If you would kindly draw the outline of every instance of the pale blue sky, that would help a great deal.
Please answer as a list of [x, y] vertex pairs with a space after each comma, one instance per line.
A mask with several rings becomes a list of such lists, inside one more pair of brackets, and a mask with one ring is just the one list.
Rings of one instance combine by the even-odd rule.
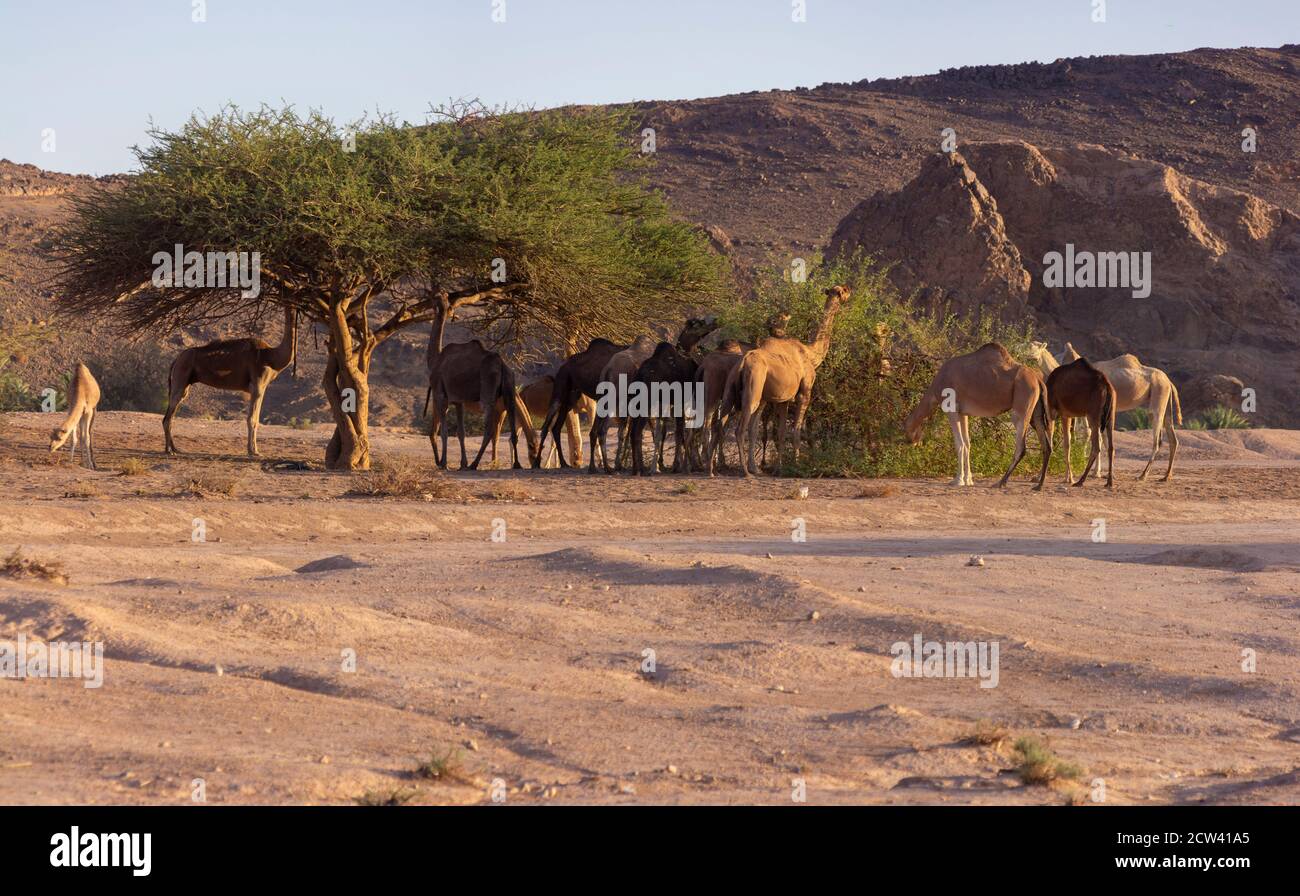
[[[131, 168], [130, 144], [143, 141], [148, 120], [173, 129], [197, 109], [210, 111], [229, 101], [245, 106], [286, 101], [348, 119], [378, 108], [420, 122], [430, 102], [477, 97], [491, 104], [553, 105], [686, 98], [931, 72], [959, 65], [1005, 63], [1095, 54], [1168, 52], [1204, 47], [1272, 46], [1300, 42], [1300, 0], [1107, 0], [1107, 22], [1093, 24], [1091, 0], [806, 0], [807, 22], [791, 22], [791, 0], [505, 0], [506, 22], [492, 22], [493, 0], [207, 0], [206, 23], [192, 22], [192, 0], [0, 0], [0, 97], [0, 156], [61, 171], [103, 174]], [[55, 152], [42, 152], [42, 129], [55, 129]]]

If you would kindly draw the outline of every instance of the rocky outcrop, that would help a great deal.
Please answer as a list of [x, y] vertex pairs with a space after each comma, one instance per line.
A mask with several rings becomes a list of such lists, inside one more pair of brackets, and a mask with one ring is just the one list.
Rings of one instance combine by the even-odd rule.
[[[902, 292], [945, 303], [960, 312], [983, 310], [1012, 321], [1029, 312], [1049, 338], [1071, 341], [1085, 354], [1102, 360], [1128, 351], [1166, 370], [1178, 381], [1218, 374], [1237, 378], [1257, 391], [1259, 423], [1300, 425], [1300, 364], [1300, 217], [1252, 195], [1189, 178], [1168, 165], [1093, 145], [1047, 148], [1013, 141], [970, 144], [927, 160], [917, 177], [894, 194], [876, 193], [840, 222], [829, 244], [830, 254], [861, 249], [892, 265], [891, 277]], [[1078, 285], [1052, 280], [1053, 253], [1076, 261], [1081, 281], [1089, 254], [1113, 275], [1123, 270], [1108, 253], [1123, 253], [1135, 263], [1126, 281]], [[1142, 288], [1135, 274], [1149, 260], [1149, 282]]]

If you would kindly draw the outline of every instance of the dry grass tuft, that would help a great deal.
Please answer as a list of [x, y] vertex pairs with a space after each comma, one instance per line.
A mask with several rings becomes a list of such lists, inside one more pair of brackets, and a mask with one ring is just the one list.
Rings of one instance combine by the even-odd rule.
[[16, 579], [39, 579], [59, 585], [67, 585], [68, 577], [57, 562], [45, 562], [24, 557], [21, 552], [21, 548], [16, 548], [0, 565], [0, 575]]
[[973, 745], [998, 747], [1010, 737], [1010, 732], [1001, 725], [986, 719], [981, 719], [977, 724], [973, 733], [967, 737], [966, 742]]
[[415, 771], [416, 776], [421, 778], [445, 782], [450, 781], [458, 781], [463, 782], [468, 780], [463, 768], [459, 751], [449, 750], [443, 755], [431, 754], [429, 758], [418, 765]]
[[92, 499], [102, 497], [101, 493], [97, 487], [92, 483], [80, 483], [70, 486], [64, 493], [63, 497], [77, 499]]
[[523, 502], [535, 500], [535, 496], [525, 488], [509, 481], [493, 482], [484, 496], [489, 500], [509, 502]]
[[416, 791], [409, 789], [391, 789], [380, 791], [368, 791], [353, 801], [358, 805], [365, 806], [400, 806], [407, 803], [416, 796]]
[[391, 498], [467, 503], [474, 499], [459, 483], [405, 456], [392, 461], [377, 462], [371, 471], [354, 474], [352, 486], [345, 494], [352, 497]]
[[205, 498], [225, 498], [232, 497], [235, 493], [239, 484], [239, 479], [234, 476], [217, 473], [200, 472], [181, 480], [176, 493], [178, 497]]
[[861, 499], [872, 499], [889, 497], [897, 493], [898, 489], [894, 484], [873, 484], [865, 484], [860, 487], [854, 497]]
[[122, 462], [119, 468], [119, 475], [126, 476], [130, 476], [141, 475], [148, 472], [152, 469], [151, 465], [136, 457], [129, 457]]

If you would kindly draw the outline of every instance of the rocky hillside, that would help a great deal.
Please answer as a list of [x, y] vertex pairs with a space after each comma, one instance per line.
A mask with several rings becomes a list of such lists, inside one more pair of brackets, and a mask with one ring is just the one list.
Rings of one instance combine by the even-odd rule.
[[[1179, 54], [1061, 60], [1055, 63], [963, 68], [926, 76], [642, 105], [643, 124], [656, 130], [658, 164], [651, 175], [685, 217], [704, 225], [743, 270], [758, 262], [810, 255], [824, 248], [844, 218], [881, 193], [877, 220], [935, 298], [963, 294], [997, 296], [1002, 314], [1031, 314], [1054, 341], [1071, 335], [1099, 354], [1121, 346], [1174, 368], [1175, 377], [1217, 372], [1256, 382], [1297, 344], [1293, 327], [1295, 272], [1287, 260], [1268, 261], [1269, 245], [1286, 247], [1300, 203], [1300, 45], [1272, 49], [1198, 50]], [[1036, 234], [1034, 222], [1071, 204], [1083, 161], [1053, 158], [1050, 148], [1085, 145], [1099, 149], [1062, 151], [1145, 164], [1150, 185], [1169, 175], [1160, 240], [1169, 264], [1155, 263], [1158, 291], [1144, 304], [1107, 299], [1079, 303], [1041, 289], [1041, 246], [1072, 234], [1065, 216], [1051, 233]], [[38, 250], [64, 211], [65, 196], [91, 181], [0, 161], [0, 324], [46, 319], [50, 313], [49, 271]], [[236, 331], [181, 333], [120, 348], [103, 323], [60, 321], [52, 349], [22, 360], [17, 369], [36, 387], [53, 382], [74, 358], [126, 353], [117, 363], [156, 381], [179, 346]], [[422, 398], [422, 333], [386, 345], [375, 363], [375, 421], [408, 426]], [[966, 178], [975, 179], [961, 190], [990, 197], [981, 227], [948, 234], [954, 246], [909, 238], [924, 223], [910, 202], [945, 204], [960, 193], [945, 175]], [[282, 375], [265, 403], [268, 420], [326, 416], [318, 385], [322, 361], [305, 334], [297, 381]], [[1008, 141], [1026, 146], [1068, 174], [1044, 190], [1030, 190], [1018, 175], [999, 178], [974, 146]], [[1083, 191], [1101, 204], [1080, 217], [1097, 233], [1113, 210], [1126, 227], [1144, 227], [1145, 213], [1129, 215], [1102, 194]], [[237, 397], [195, 389], [189, 404], [198, 413], [228, 414], [240, 407]], [[1186, 199], [1224, 250], [1196, 245], [1176, 195]], [[952, 128], [962, 149], [958, 157], [938, 156], [942, 130]], [[279, 338], [279, 321], [271, 320], [246, 325], [271, 342]], [[1257, 153], [1243, 153], [1241, 131], [1248, 126], [1257, 130]], [[1262, 382], [1260, 416], [1272, 422], [1300, 423], [1295, 417], [1267, 416]], [[923, 198], [898, 193], [919, 177]], [[1010, 208], [1031, 196], [1044, 207]], [[941, 157], [951, 169], [933, 170]], [[1190, 268], [1173, 270], [1186, 256]]]
[[[1204, 391], [1196, 381], [1227, 372], [1257, 389], [1259, 422], [1296, 426], [1300, 417], [1292, 397], [1300, 393], [1300, 368], [1294, 361], [1300, 342], [1300, 216], [1252, 195], [1187, 177], [1169, 166], [1098, 146], [1040, 148], [1021, 142], [973, 143], [954, 153], [933, 153], [914, 180], [895, 193], [878, 192], [844, 218], [830, 240], [831, 252], [860, 248], [893, 266], [891, 276], [904, 294], [917, 293], [926, 304], [963, 311], [990, 307], [1010, 320], [1031, 313], [1044, 331], [1069, 340], [1088, 357], [1103, 359], [1130, 351], [1165, 369], [1196, 396]], [[1057, 287], [1048, 279], [1049, 253], [1058, 253], [1063, 263], [1070, 246], [1077, 257], [1090, 253], [1148, 253], [1150, 274], [1141, 285], [1131, 276], [1121, 283]]]

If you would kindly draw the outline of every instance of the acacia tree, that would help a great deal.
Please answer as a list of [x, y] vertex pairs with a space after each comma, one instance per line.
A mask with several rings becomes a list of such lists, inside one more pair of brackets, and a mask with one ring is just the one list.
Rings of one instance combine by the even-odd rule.
[[[685, 306], [715, 304], [724, 291], [723, 266], [696, 229], [672, 218], [663, 199], [636, 177], [641, 163], [631, 138], [626, 110], [501, 112], [466, 106], [437, 112], [426, 125], [409, 126], [385, 117], [344, 127], [316, 112], [302, 117], [290, 108], [246, 112], [232, 107], [210, 117], [194, 117], [177, 132], [151, 129], [152, 145], [135, 149], [140, 170], [122, 182], [102, 185], [74, 201], [72, 218], [59, 235], [61, 305], [72, 312], [113, 315], [125, 328], [164, 330], [287, 306], [325, 327], [328, 353], [323, 385], [336, 427], [325, 454], [332, 469], [368, 469], [368, 370], [376, 347], [407, 327], [430, 323], [436, 351], [447, 319], [465, 304], [484, 306], [475, 323], [561, 345], [600, 335], [617, 339], [679, 315]], [[259, 252], [261, 292], [247, 298], [236, 289], [207, 285], [153, 286], [154, 256], [181, 244], [186, 252]]]

